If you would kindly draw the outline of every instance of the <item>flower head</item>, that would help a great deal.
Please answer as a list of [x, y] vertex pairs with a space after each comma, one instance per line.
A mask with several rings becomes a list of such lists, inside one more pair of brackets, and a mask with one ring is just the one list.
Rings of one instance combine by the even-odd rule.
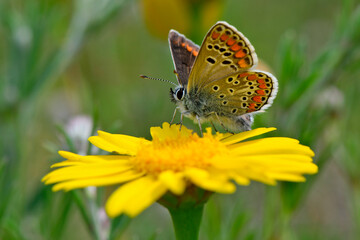
[[68, 160], [53, 165], [52, 167], [61, 167], [46, 175], [42, 180], [47, 184], [54, 184], [53, 191], [68, 190], [91, 186], [103, 186], [123, 183], [109, 198], [106, 205], [107, 214], [112, 217], [124, 213], [130, 216], [135, 216], [162, 197], [168, 191], [176, 195], [182, 195], [188, 187], [195, 186], [211, 192], [228, 193], [233, 193], [236, 189], [234, 182], [240, 185], [248, 185], [251, 179], [272, 185], [278, 180], [301, 182], [306, 180], [302, 174], [313, 174], [317, 172], [317, 166], [311, 161], [314, 154], [310, 148], [299, 144], [295, 139], [280, 137], [274, 137], [245, 141], [250, 138], [276, 129], [274, 128], [261, 128], [233, 135], [217, 133], [213, 136], [209, 128], [202, 138], [184, 127], [179, 132], [179, 126], [164, 123], [162, 127], [151, 127], [152, 141], [141, 138], [99, 131], [97, 136], [90, 137], [89, 141], [96, 146], [113, 154], [111, 155], [95, 155], [83, 156], [61, 150], [59, 154]]

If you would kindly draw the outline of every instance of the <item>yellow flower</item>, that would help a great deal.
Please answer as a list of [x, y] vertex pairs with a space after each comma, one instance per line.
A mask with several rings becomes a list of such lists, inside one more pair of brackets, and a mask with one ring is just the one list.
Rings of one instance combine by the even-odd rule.
[[144, 18], [147, 27], [152, 34], [163, 39], [167, 39], [169, 30], [171, 29], [175, 29], [181, 33], [186, 35], [194, 40], [201, 41], [205, 32], [211, 27], [214, 22], [218, 21], [224, 6], [224, 0], [145, 0], [141, 0], [141, 6], [143, 10]]
[[91, 186], [103, 186], [123, 183], [109, 198], [106, 204], [106, 210], [109, 216], [113, 217], [123, 213], [133, 217], [158, 200], [168, 191], [176, 195], [182, 195], [187, 187], [195, 186], [211, 192], [228, 193], [233, 193], [236, 189], [234, 182], [240, 185], [248, 185], [251, 179], [272, 185], [278, 180], [301, 182], [306, 180], [302, 174], [315, 174], [319, 168], [311, 161], [314, 154], [310, 148], [299, 144], [295, 139], [280, 137], [271, 137], [255, 140], [243, 141], [249, 138], [275, 130], [275, 128], [261, 128], [233, 135], [217, 133], [213, 136], [209, 128], [202, 138], [184, 126], [179, 132], [179, 126], [164, 123], [162, 127], [154, 127], [150, 129], [152, 141], [141, 138], [118, 134], [112, 134], [100, 131], [98, 136], [89, 137], [89, 141], [96, 146], [113, 154], [109, 155], [99, 155], [83, 156], [61, 150], [59, 154], [68, 160], [53, 165], [52, 167], [61, 167], [46, 175], [42, 180], [47, 184], [54, 184], [53, 191], [69, 190]]

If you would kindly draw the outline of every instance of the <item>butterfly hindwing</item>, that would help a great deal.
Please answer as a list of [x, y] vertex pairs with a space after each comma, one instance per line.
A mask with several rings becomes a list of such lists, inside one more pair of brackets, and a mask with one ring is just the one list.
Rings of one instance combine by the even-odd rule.
[[185, 86], [187, 85], [189, 76], [194, 63], [199, 51], [199, 46], [195, 44], [190, 40], [183, 35], [174, 30], [170, 30], [169, 35], [169, 44], [176, 72], [177, 72], [178, 76], [178, 80], [180, 85]]
[[195, 89], [199, 90], [200, 88], [209, 83], [237, 72], [241, 72], [249, 69], [256, 65], [258, 60], [254, 48], [246, 37], [241, 33], [236, 30], [236, 29], [225, 22], [217, 22], [210, 30], [207, 34], [203, 42], [198, 55], [191, 71], [189, 78], [188, 89], [187, 87], [188, 92]]
[[229, 117], [233, 117], [262, 110], [264, 110], [270, 106], [277, 93], [277, 79], [269, 73], [261, 71], [245, 71], [222, 78], [206, 85], [202, 90], [206, 95], [211, 96], [208, 100], [211, 106], [217, 106], [217, 109], [213, 109], [220, 115]]

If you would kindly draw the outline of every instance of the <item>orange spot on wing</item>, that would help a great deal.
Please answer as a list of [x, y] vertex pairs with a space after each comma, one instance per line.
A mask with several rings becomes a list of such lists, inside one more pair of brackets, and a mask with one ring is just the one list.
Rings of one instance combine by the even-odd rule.
[[224, 41], [228, 39], [230, 37], [228, 35], [224, 34], [219, 38], [223, 41]]
[[191, 46], [187, 45], [186, 47], [187, 51], [191, 52], [193, 49]]
[[261, 97], [259, 96], [254, 96], [252, 99], [253, 101], [261, 103], [262, 101], [261, 102]]
[[250, 103], [249, 106], [249, 110], [248, 108], [247, 112], [251, 112], [256, 111], [255, 104], [256, 103]]
[[214, 40], [218, 38], [220, 34], [221, 33], [213, 32], [211, 37], [213, 38], [211, 39], [215, 39]]
[[247, 77], [248, 80], [253, 80], [257, 79], [257, 75], [255, 74], [253, 74]]
[[262, 89], [263, 89], [267, 88], [266, 84], [260, 84], [258, 87]]
[[198, 51], [194, 50], [193, 49], [192, 53], [195, 57], [198, 56]]
[[249, 75], [249, 73], [242, 73], [238, 75], [240, 78], [243, 78]]
[[246, 56], [246, 54], [241, 50], [237, 52], [236, 51], [235, 56], [237, 58], [242, 58]]
[[229, 48], [231, 49], [229, 50], [236, 51], [237, 51], [241, 49], [242, 48], [239, 44], [239, 43], [235, 44]]
[[242, 59], [238, 61], [238, 65], [242, 68], [245, 68], [249, 66], [245, 60], [243, 59]]
[[181, 45], [183, 47], [187, 46], [186, 45], [184, 41]]
[[230, 39], [225, 43], [228, 45], [229, 46], [233, 45], [236, 41], [236, 40], [232, 38]]
[[265, 81], [264, 79], [258, 79], [257, 82], [262, 84], [266, 82]]
[[263, 90], [256, 90], [256, 94], [257, 93], [260, 95], [265, 95], [265, 91]]

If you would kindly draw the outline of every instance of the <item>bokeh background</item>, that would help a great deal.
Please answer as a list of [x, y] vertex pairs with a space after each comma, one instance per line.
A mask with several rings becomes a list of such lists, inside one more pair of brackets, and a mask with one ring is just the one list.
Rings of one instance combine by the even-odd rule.
[[[301, 1], [233, 0], [107, 0], [41, 1], [1, 0], [0, 6], [0, 239], [174, 239], [170, 218], [166, 210], [155, 204], [133, 220], [122, 215], [114, 220], [107, 220], [101, 207], [112, 188], [93, 190], [54, 193], [40, 182], [52, 163], [60, 160], [57, 150], [70, 150], [85, 154], [96, 150], [90, 149], [85, 139], [99, 129], [114, 133], [120, 133], [149, 138], [149, 128], [170, 120], [175, 106], [169, 100], [169, 84], [138, 78], [142, 74], [176, 81], [167, 39], [168, 29], [176, 29], [200, 45], [208, 29], [218, 20], [227, 21], [250, 39], [260, 59], [259, 68], [272, 72], [279, 79], [279, 93], [273, 105], [266, 113], [256, 116], [255, 127], [262, 126], [279, 128], [273, 135], [295, 137], [316, 152], [315, 162], [319, 165], [319, 173], [302, 184], [281, 183], [274, 188], [253, 182], [249, 187], [239, 187], [237, 193], [232, 195], [214, 195], [206, 207], [200, 234], [201, 239], [355, 239], [360, 236], [360, 110], [357, 98], [360, 90], [360, 2], [353, 0], [305, 0]], [[186, 119], [185, 126], [196, 129], [196, 125]]]

